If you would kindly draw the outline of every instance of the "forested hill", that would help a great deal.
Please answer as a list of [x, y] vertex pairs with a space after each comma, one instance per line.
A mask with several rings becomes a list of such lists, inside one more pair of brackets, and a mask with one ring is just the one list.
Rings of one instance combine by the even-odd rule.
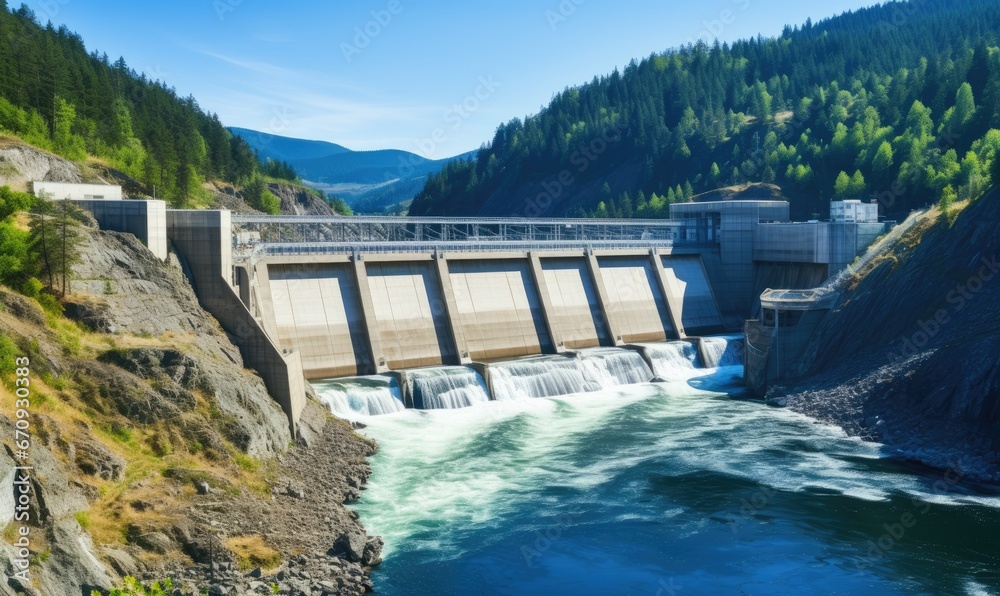
[[242, 185], [259, 179], [259, 173], [288, 178], [296, 177], [281, 164], [261, 164], [248, 144], [225, 129], [216, 115], [204, 112], [193, 97], [180, 98], [173, 89], [129, 68], [121, 57], [113, 63], [106, 54], [88, 53], [80, 36], [63, 27], [40, 25], [27, 5], [11, 11], [4, 0], [0, 0], [0, 133], [16, 135], [28, 143], [77, 161], [94, 156], [144, 185], [151, 195], [154, 184], [158, 195], [181, 207], [204, 192], [200, 186], [208, 178], [219, 178]]
[[890, 3], [785, 30], [777, 39], [756, 38], [729, 44], [699, 44], [656, 54], [577, 88], [564, 89], [538, 115], [500, 125], [492, 141], [471, 160], [454, 163], [430, 179], [411, 207], [410, 214], [548, 216], [583, 215], [666, 218], [669, 204], [718, 187], [749, 182], [777, 183], [793, 203], [793, 216], [827, 215], [830, 198], [879, 198], [884, 214], [897, 214], [945, 196], [950, 199], [980, 194], [990, 181], [1000, 137], [1000, 93], [1000, 4], [992, 0], [918, 0]]

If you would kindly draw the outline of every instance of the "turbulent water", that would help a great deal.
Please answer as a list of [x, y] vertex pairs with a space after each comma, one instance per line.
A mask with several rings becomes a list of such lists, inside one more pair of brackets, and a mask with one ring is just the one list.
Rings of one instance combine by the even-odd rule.
[[665, 343], [642, 345], [649, 355], [653, 364], [653, 371], [661, 380], [683, 380], [692, 376], [694, 370], [700, 366], [697, 345], [687, 341], [673, 341]]
[[[369, 532], [385, 538], [384, 562], [374, 574], [377, 593], [389, 595], [490, 594], [642, 594], [665, 596], [692, 594], [992, 594], [1000, 587], [1000, 496], [962, 482], [960, 468], [945, 472], [917, 468], [890, 457], [878, 444], [866, 443], [790, 411], [732, 398], [742, 390], [741, 343], [736, 337], [702, 338], [702, 345], [679, 341], [641, 346], [652, 363], [652, 371], [637, 351], [601, 347], [566, 356], [542, 356], [489, 366], [495, 400], [490, 402], [484, 379], [470, 367], [442, 367], [405, 372], [416, 409], [404, 409], [399, 386], [390, 375], [314, 383], [318, 393], [337, 415], [364, 419], [367, 433], [381, 443], [366, 492], [355, 507]], [[648, 383], [655, 376], [668, 382]]]
[[495, 401], [460, 410], [408, 411], [368, 419], [366, 432], [381, 444], [369, 485], [356, 509], [369, 532], [385, 537], [385, 561], [373, 576], [378, 594], [650, 594], [988, 594], [1000, 586], [1000, 500], [963, 485], [955, 473], [914, 469], [887, 457], [876, 444], [865, 443], [792, 412], [725, 396], [738, 388], [740, 369], [697, 370], [691, 367], [683, 381], [616, 388], [562, 398]]
[[499, 401], [561, 396], [648, 382], [653, 378], [652, 372], [640, 354], [631, 350], [612, 348], [594, 348], [583, 350], [572, 356], [541, 356], [492, 364], [490, 368], [495, 398]]
[[709, 367], [732, 366], [742, 366], [742, 357], [743, 341], [742, 336], [719, 336], [717, 337], [705, 337], [701, 338], [702, 346], [702, 350], [706, 360], [705, 366]]
[[396, 380], [390, 376], [376, 375], [372, 376], [312, 382], [313, 386], [321, 400], [330, 408], [332, 412], [343, 417], [370, 416], [385, 415], [404, 410], [400, 388]]
[[489, 394], [482, 376], [471, 368], [460, 366], [439, 367], [410, 371], [407, 375], [413, 388], [414, 407], [421, 409], [453, 409], [466, 407], [489, 401]]

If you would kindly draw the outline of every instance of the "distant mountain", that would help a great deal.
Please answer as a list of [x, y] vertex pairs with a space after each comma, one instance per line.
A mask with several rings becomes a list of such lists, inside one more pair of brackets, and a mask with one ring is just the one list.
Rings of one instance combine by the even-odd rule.
[[367, 213], [380, 212], [409, 201], [422, 189], [428, 176], [439, 172], [452, 161], [468, 158], [472, 153], [441, 160], [431, 160], [410, 152], [392, 149], [369, 151], [353, 151], [337, 144], [321, 141], [295, 139], [242, 128], [230, 127], [232, 134], [243, 138], [263, 158], [286, 162], [293, 166], [306, 185], [342, 198], [357, 212]]
[[238, 127], [228, 127], [232, 134], [243, 137], [258, 153], [262, 159], [272, 159], [278, 161], [289, 161], [315, 159], [343, 153], [350, 153], [349, 149], [339, 145], [323, 141], [297, 139], [279, 136]]

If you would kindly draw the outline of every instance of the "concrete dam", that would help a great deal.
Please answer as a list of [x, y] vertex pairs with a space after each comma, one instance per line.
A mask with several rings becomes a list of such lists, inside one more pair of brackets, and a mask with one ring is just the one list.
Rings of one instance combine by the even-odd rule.
[[698, 256], [665, 254], [655, 251], [552, 252], [548, 251], [471, 253], [337, 255], [302, 257], [267, 257], [255, 263], [251, 273], [241, 267], [239, 283], [248, 285], [251, 310], [281, 347], [299, 352], [305, 376], [310, 379], [362, 375], [419, 367], [496, 361], [525, 356], [560, 353], [567, 350], [679, 339], [689, 334], [718, 333], [724, 328], [703, 264]]
[[167, 210], [165, 219], [158, 208], [136, 209], [131, 201], [105, 201], [91, 207], [102, 226], [134, 233], [150, 246], [165, 236], [180, 259], [203, 307], [216, 317], [240, 348], [247, 367], [257, 370], [295, 428], [305, 401], [307, 379], [338, 414], [381, 414], [405, 408], [456, 408], [486, 401], [563, 395], [682, 377], [695, 367], [742, 366], [742, 336], [733, 335], [760, 306], [758, 286], [807, 287], [841, 270], [886, 227], [876, 222], [790, 224], [785, 201], [734, 201], [672, 205], [671, 220], [490, 219], [268, 216], [204, 210]]

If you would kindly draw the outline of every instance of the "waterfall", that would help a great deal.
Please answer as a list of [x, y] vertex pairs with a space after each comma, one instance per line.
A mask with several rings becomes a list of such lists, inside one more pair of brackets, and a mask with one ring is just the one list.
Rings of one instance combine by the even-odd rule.
[[703, 351], [707, 360], [705, 366], [712, 368], [743, 365], [743, 337], [736, 335], [727, 336], [710, 336], [701, 338]]
[[414, 407], [418, 409], [453, 409], [462, 408], [489, 401], [489, 393], [485, 382], [480, 374], [471, 368], [462, 366], [451, 366], [412, 370], [405, 373], [412, 390]]
[[597, 390], [600, 386], [586, 379], [579, 363], [573, 359], [562, 356], [540, 356], [515, 361], [490, 364], [490, 373], [496, 399], [500, 401], [533, 398], [558, 396]]
[[385, 375], [358, 377], [312, 382], [318, 396], [330, 409], [333, 413], [342, 417], [372, 416], [388, 414], [405, 410], [400, 389], [395, 378]]
[[671, 342], [651, 344], [642, 344], [653, 363], [653, 372], [660, 378], [666, 381], [685, 380], [691, 377], [696, 369], [700, 367], [698, 355], [697, 345], [687, 341], [671, 341]]
[[653, 373], [640, 354], [636, 351], [612, 348], [594, 348], [580, 351], [579, 358], [588, 379], [598, 384], [603, 389], [626, 385], [645, 383], [651, 381], [653, 377]]
[[654, 375], [640, 355], [636, 351], [613, 348], [594, 348], [580, 351], [574, 356], [547, 356], [533, 357], [515, 361], [490, 364], [491, 379], [497, 400], [510, 400], [562, 396], [648, 382]]

